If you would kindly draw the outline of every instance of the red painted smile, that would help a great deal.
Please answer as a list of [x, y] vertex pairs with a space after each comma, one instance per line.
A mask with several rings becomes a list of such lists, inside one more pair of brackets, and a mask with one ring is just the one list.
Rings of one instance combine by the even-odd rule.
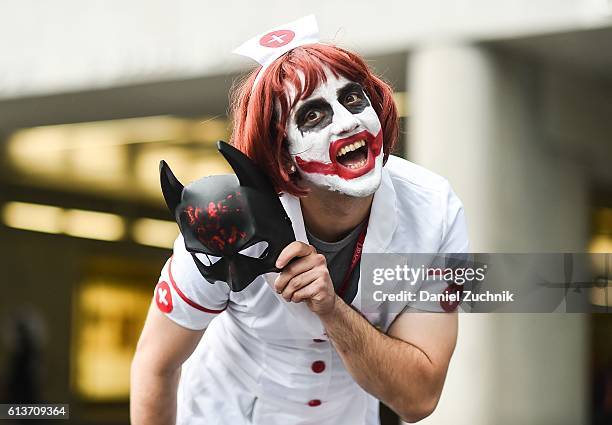
[[336, 175], [344, 179], [348, 180], [356, 178], [366, 174], [374, 168], [376, 158], [380, 153], [382, 146], [382, 128], [376, 136], [365, 130], [346, 138], [336, 140], [330, 144], [329, 153], [331, 159], [331, 163], [324, 163], [316, 161], [306, 161], [296, 155], [296, 162], [299, 168], [308, 173], [315, 173], [327, 175]]

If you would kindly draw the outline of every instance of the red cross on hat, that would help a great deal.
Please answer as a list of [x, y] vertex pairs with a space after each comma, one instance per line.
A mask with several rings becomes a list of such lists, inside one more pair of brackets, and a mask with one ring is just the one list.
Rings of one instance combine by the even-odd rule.
[[294, 32], [290, 30], [277, 30], [268, 33], [262, 37], [259, 42], [261, 46], [272, 48], [276, 48], [281, 47], [287, 44], [293, 40], [295, 36]]
[[318, 42], [318, 27], [314, 15], [310, 15], [287, 24], [277, 27], [258, 35], [244, 43], [233, 52], [248, 57], [255, 60], [265, 68], [280, 56], [292, 49], [299, 46]]

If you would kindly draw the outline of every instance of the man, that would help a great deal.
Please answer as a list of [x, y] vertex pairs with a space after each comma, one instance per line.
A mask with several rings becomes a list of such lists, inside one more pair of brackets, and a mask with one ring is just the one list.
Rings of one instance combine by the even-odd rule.
[[[445, 179], [389, 154], [397, 138], [398, 119], [390, 87], [374, 75], [359, 56], [339, 48], [317, 43], [300, 36], [301, 24], [294, 23], [256, 38], [260, 45], [276, 44], [280, 51], [263, 59], [262, 68], [254, 72], [238, 89], [234, 104], [233, 144], [261, 166], [282, 194], [281, 201], [292, 221], [297, 241], [284, 248], [275, 265], [283, 271], [260, 276], [242, 292], [231, 292], [225, 283], [209, 283], [201, 277], [180, 236], [175, 243], [173, 256], [164, 267], [132, 366], [131, 413], [133, 424], [267, 424], [378, 424], [378, 399], [411, 423], [430, 415], [438, 402], [457, 337], [457, 313], [440, 314], [417, 312], [421, 306], [407, 305], [402, 315], [359, 313], [362, 285], [359, 264], [361, 253], [466, 252], [468, 243], [463, 208]], [[244, 255], [260, 256], [266, 247], [255, 246], [245, 250]]]

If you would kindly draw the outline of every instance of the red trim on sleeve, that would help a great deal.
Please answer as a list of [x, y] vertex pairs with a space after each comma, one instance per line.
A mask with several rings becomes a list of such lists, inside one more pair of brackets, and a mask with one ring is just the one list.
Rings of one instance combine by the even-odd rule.
[[170, 258], [168, 269], [169, 274], [170, 282], [172, 286], [177, 293], [187, 304], [196, 309], [204, 312], [214, 314], [218, 314], [224, 311], [227, 307], [220, 310], [209, 309], [198, 304], [188, 298], [177, 286], [172, 274], [172, 263], [173, 257]]

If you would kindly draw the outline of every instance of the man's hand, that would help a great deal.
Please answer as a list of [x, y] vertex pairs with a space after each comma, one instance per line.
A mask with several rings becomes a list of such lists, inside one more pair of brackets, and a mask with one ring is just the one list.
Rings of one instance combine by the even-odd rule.
[[298, 303], [305, 301], [310, 310], [322, 317], [333, 311], [336, 299], [335, 291], [330, 277], [325, 258], [322, 254], [318, 254], [313, 246], [295, 240], [282, 251], [277, 260], [276, 267], [282, 270], [274, 284], [274, 289], [287, 301]]

